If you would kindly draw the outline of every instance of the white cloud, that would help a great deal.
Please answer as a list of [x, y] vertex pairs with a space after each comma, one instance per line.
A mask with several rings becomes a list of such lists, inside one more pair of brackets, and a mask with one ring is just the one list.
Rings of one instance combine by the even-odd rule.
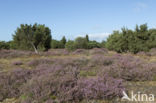
[[136, 5], [134, 9], [135, 12], [140, 12], [148, 7], [148, 5], [142, 2], [138, 2], [137, 4], [136, 2]]
[[[107, 38], [110, 34], [111, 33], [91, 33], [89, 34], [88, 35], [90, 40], [94, 40], [99, 41], [106, 40]], [[77, 38], [79, 36], [84, 37], [86, 34], [82, 35], [78, 35]]]

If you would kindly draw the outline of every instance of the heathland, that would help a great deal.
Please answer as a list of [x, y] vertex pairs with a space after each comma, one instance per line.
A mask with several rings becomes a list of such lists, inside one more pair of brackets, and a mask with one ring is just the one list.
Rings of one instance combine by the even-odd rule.
[[[27, 25], [29, 24], [21, 24], [16, 30], [11, 41], [7, 42], [3, 41], [0, 41], [0, 103], [118, 103], [123, 102], [122, 98], [124, 94], [131, 95], [131, 92], [137, 94], [135, 99], [136, 103], [141, 100], [145, 103], [149, 103], [149, 97], [152, 95], [156, 95], [156, 29], [148, 29], [147, 23], [139, 26], [137, 24], [134, 30], [126, 28], [122, 28], [121, 31], [115, 31], [108, 37], [106, 41], [99, 42], [91, 40], [87, 34], [85, 37], [78, 37], [73, 40], [66, 40], [65, 36], [60, 40], [55, 40], [52, 36], [50, 28], [44, 25], [40, 24]], [[127, 100], [125, 103], [131, 102], [129, 103], [135, 102]], [[145, 99], [143, 101], [143, 95]]]
[[147, 94], [156, 94], [156, 49], [153, 49], [149, 52], [141, 52], [137, 54], [128, 53], [124, 53], [120, 54], [112, 51], [108, 51], [107, 49], [103, 48], [95, 48], [88, 50], [82, 49], [78, 49], [74, 51], [69, 51], [65, 49], [51, 49], [46, 52], [41, 52], [37, 54], [33, 52], [29, 51], [9, 50], [0, 50], [0, 101], [3, 103], [94, 103], [120, 103], [124, 91], [128, 94], [132, 91], [136, 92], [140, 91]]

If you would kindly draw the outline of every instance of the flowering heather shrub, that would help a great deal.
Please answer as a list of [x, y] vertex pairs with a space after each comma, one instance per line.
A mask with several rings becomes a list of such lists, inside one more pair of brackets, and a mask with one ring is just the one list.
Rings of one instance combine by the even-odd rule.
[[28, 62], [28, 65], [31, 66], [36, 66], [42, 64], [52, 64], [54, 62], [51, 60], [46, 58], [43, 58], [39, 59], [33, 59], [32, 61]]
[[142, 56], [146, 56], [148, 54], [146, 52], [142, 51], [140, 52], [138, 52], [137, 55]]
[[[107, 76], [103, 76], [98, 78], [90, 79], [79, 79], [78, 75], [79, 73], [80, 72], [76, 69], [78, 68], [73, 68], [73, 66], [69, 66], [64, 68], [59, 66], [52, 66], [47, 67], [45, 66], [44, 68], [45, 72], [41, 72], [43, 70], [41, 68], [37, 68], [34, 70], [38, 73], [34, 75], [32, 79], [22, 86], [21, 90], [21, 94], [26, 97], [22, 100], [23, 102], [29, 101], [33, 102], [34, 101], [41, 103], [47, 101], [58, 101], [61, 103], [69, 102], [76, 103], [74, 102], [79, 102], [84, 99], [108, 99], [113, 98], [117, 96], [121, 96], [121, 90], [125, 89], [123, 88], [121, 80], [115, 79], [112, 78]], [[37, 70], [41, 70], [39, 73]], [[49, 68], [49, 70], [47, 69], [46, 71], [46, 68]]]
[[[22, 101], [27, 101], [27, 99], [31, 100], [31, 102], [36, 101], [40, 103], [44, 103], [42, 102], [46, 101], [50, 99], [54, 99], [53, 100], [57, 99], [61, 102], [65, 101], [68, 102], [69, 100], [73, 100], [73, 93], [71, 90], [73, 89], [74, 85], [76, 85], [76, 81], [75, 78], [70, 75], [68, 75], [56, 77], [51, 74], [47, 75], [43, 75], [39, 77], [34, 77], [28, 82], [27, 82], [21, 90], [21, 93], [25, 96], [26, 96], [25, 100]], [[70, 93], [71, 91], [72, 93]]]
[[82, 68], [80, 67], [85, 66], [88, 64], [89, 61], [90, 60], [84, 57], [80, 57], [82, 58], [65, 58], [59, 59], [55, 59], [55, 63], [53, 64], [60, 65], [61, 65], [65, 67], [70, 65], [70, 66]]
[[70, 75], [76, 73], [75, 75], [78, 75], [79, 71], [78, 67], [70, 65], [63, 65], [55, 64], [51, 65], [47, 64], [42, 64], [38, 65], [35, 69], [31, 70], [33, 71], [33, 75], [40, 75], [38, 76], [42, 75], [46, 75], [50, 73], [52, 73], [56, 75], [57, 76], [63, 76], [65, 74], [69, 74]]
[[6, 98], [17, 97], [20, 95], [19, 89], [21, 85], [27, 81], [31, 76], [31, 72], [29, 70], [21, 69], [16, 69], [10, 72], [5, 73], [3, 72], [0, 73], [0, 101], [1, 101]]
[[73, 73], [71, 72], [75, 70], [77, 70], [73, 68], [72, 70], [72, 66], [65, 67], [61, 65], [54, 65], [42, 64], [38, 66], [33, 70], [33, 76], [38, 76], [45, 75], [45, 76], [51, 73], [54, 75], [58, 76], [62, 76], [67, 72]]
[[150, 56], [156, 56], [156, 48], [152, 48], [148, 53], [147, 51], [147, 55]]
[[81, 55], [82, 54], [87, 55], [89, 53], [88, 50], [84, 49], [77, 49], [71, 53], [74, 55]]
[[76, 89], [77, 87], [77, 81], [78, 79], [76, 75], [75, 74], [69, 75], [67, 74], [61, 77], [59, 77], [59, 81], [60, 79], [57, 91], [57, 95], [56, 95], [60, 101], [61, 102], [75, 101], [79, 101], [83, 98], [82, 97], [81, 95], [83, 94], [79, 93], [80, 92]]
[[[25, 84], [23, 86], [21, 90], [22, 95], [26, 96], [25, 101], [27, 101], [27, 99], [32, 100], [36, 100], [38, 102], [42, 102], [47, 100], [51, 98], [52, 97], [56, 97], [61, 101], [67, 101], [72, 98], [73, 98], [73, 93], [70, 93], [70, 90], [74, 87], [72, 86], [76, 85], [77, 77], [78, 73], [76, 68], [70, 67], [63, 68], [63, 65], [62, 68], [61, 68], [57, 66], [53, 66], [51, 67], [47, 67], [50, 69], [48, 69], [45, 67], [44, 69], [40, 68], [37, 68], [35, 72], [36, 73], [37, 71], [36, 77], [35, 74], [31, 80], [30, 80]], [[68, 96], [69, 94], [69, 98]], [[44, 72], [41, 72], [42, 71]]]
[[82, 93], [83, 97], [83, 98], [91, 100], [89, 99], [98, 99], [96, 100], [103, 99], [111, 99], [116, 97], [120, 97], [122, 96], [122, 92], [124, 89], [123, 85], [122, 84], [122, 80], [118, 79], [116, 79], [112, 78], [107, 75], [104, 75], [104, 76], [96, 78], [92, 78], [81, 80], [78, 81], [78, 87]]
[[14, 64], [12, 65], [22, 65], [24, 63], [20, 61], [16, 61], [12, 63]]
[[107, 73], [111, 76], [115, 78], [119, 78], [129, 81], [138, 81], [153, 80], [154, 72], [155, 70], [156, 72], [156, 67], [154, 64], [152, 68], [151, 65], [151, 64], [141, 60], [142, 59], [138, 59], [130, 56], [121, 56], [123, 57], [118, 57], [118, 61], [112, 65], [108, 67], [107, 68], [103, 67], [103, 73]]
[[13, 58], [26, 56], [30, 56], [36, 54], [30, 51], [26, 51], [12, 50], [0, 50], [0, 55], [1, 53], [0, 58]]
[[94, 48], [89, 51], [91, 55], [92, 54], [108, 54], [108, 50], [105, 48]]
[[[90, 101], [91, 100], [95, 100], [112, 99], [116, 97], [122, 97], [122, 91], [124, 88], [121, 80], [134, 81], [156, 80], [156, 62], [147, 62], [129, 55], [116, 54], [112, 56], [105, 56], [102, 54], [95, 54], [91, 58], [81, 57], [56, 58], [52, 59], [45, 58], [39, 59], [35, 59], [29, 62], [28, 65], [34, 67], [34, 68], [30, 70], [22, 69], [16, 69], [12, 71], [8, 72], [0, 72], [0, 102], [6, 98], [20, 98], [20, 103], [34, 103], [32, 102], [41, 103], [78, 103], [84, 100]], [[18, 61], [15, 61], [15, 65], [18, 65]], [[80, 76], [82, 75], [88, 75], [86, 76]]]
[[[151, 73], [151, 75], [149, 80], [156, 80], [155, 76], [156, 78], [156, 62], [151, 62], [149, 63], [145, 64], [147, 63], [142, 64], [142, 68], [145, 69], [147, 69], [145, 70], [148, 72], [144, 73], [144, 77], [145, 75], [146, 77], [150, 75]], [[149, 75], [147, 75], [147, 74], [148, 74]]]
[[34, 102], [32, 101], [42, 102], [49, 98], [49, 97], [53, 91], [53, 89], [56, 89], [52, 86], [55, 84], [53, 80], [54, 80], [54, 78], [50, 78], [49, 75], [46, 76], [44, 75], [38, 77], [36, 77], [38, 76], [34, 77], [25, 84], [23, 85], [21, 89], [21, 93], [25, 98], [24, 97], [22, 101], [24, 102], [29, 101]]
[[73, 64], [76, 66], [82, 67], [80, 66], [86, 66], [88, 63], [89, 61], [90, 60], [84, 57], [83, 57], [73, 60]]
[[93, 55], [91, 58], [91, 63], [95, 65], [102, 65], [107, 66], [113, 64], [114, 60], [112, 57], [105, 56], [100, 54], [95, 54], [97, 55]]
[[[36, 67], [36, 68], [32, 70], [34, 76], [36, 76], [45, 75], [55, 71], [56, 68], [54, 68], [56, 67], [48, 64], [41, 64], [37, 66]], [[59, 66], [57, 68], [61, 69], [59, 67]]]
[[56, 56], [65, 55], [69, 55], [69, 51], [65, 49], [50, 49], [49, 51], [41, 53], [41, 55], [48, 56]]

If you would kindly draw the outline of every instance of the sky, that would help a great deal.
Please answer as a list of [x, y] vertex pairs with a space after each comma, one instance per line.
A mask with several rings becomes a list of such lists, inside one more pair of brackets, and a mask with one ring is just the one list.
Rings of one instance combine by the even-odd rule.
[[20, 26], [20, 24], [32, 24], [36, 23], [40, 24], [44, 24], [51, 29], [51, 33], [53, 38], [59, 40], [64, 36], [68, 39], [73, 39], [79, 36], [84, 36], [88, 34], [91, 40], [95, 40], [100, 41], [104, 40], [115, 30], [119, 30], [123, 27], [128, 27], [126, 28], [134, 29], [136, 24], [142, 24], [147, 23], [150, 28], [156, 28], [156, 0], [0, 0], [0, 40], [8, 41], [12, 40], [12, 36], [16, 30], [16, 28]]

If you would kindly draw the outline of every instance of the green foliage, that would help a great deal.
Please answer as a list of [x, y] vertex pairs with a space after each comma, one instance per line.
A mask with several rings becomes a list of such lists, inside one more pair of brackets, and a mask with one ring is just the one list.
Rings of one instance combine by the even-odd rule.
[[81, 37], [77, 37], [75, 40], [74, 45], [75, 49], [87, 49], [88, 45], [86, 38]]
[[0, 42], [0, 49], [10, 49], [10, 47], [8, 43], [9, 42], [1, 41]]
[[93, 41], [89, 40], [89, 35], [88, 37], [87, 33], [85, 37], [78, 37], [73, 41], [69, 40], [68, 43], [64, 35], [61, 40], [57, 40], [51, 39], [51, 32], [49, 28], [44, 25], [38, 24], [31, 25], [25, 24], [21, 24], [20, 27], [18, 27], [13, 36], [13, 41], [6, 42], [2, 41], [0, 43], [0, 49], [12, 49], [31, 50], [35, 50], [36, 53], [38, 53], [38, 50], [43, 50], [41, 51], [47, 50], [51, 48], [55, 49], [60, 48], [65, 48], [69, 50], [82, 49], [102, 48], [108, 48], [109, 50], [113, 50], [118, 52], [120, 53], [124, 52], [128, 52], [137, 53], [141, 51], [148, 51], [152, 48], [156, 48], [156, 29], [148, 29], [147, 23], [139, 26], [137, 24], [135, 30], [131, 30], [126, 28], [125, 27], [120, 30], [122, 31], [114, 31], [107, 39], [107, 41], [103, 41], [100, 43], [96, 41]]
[[37, 51], [38, 50], [48, 50], [50, 48], [51, 38], [51, 30], [47, 27], [45, 25], [37, 24], [31, 25], [25, 24], [21, 24], [20, 27], [18, 27], [13, 36], [13, 40], [17, 48], [17, 49], [28, 50], [32, 50], [34, 49], [36, 53]]
[[60, 41], [56, 40], [53, 39], [51, 42], [51, 48], [55, 49], [60, 48], [61, 48], [61, 44]]
[[70, 40], [66, 43], [65, 48], [69, 50], [70, 50], [70, 51], [75, 49], [74, 45], [74, 41]]
[[156, 46], [156, 29], [152, 29], [148, 30], [148, 28], [147, 24], [145, 24], [138, 26], [137, 24], [136, 27], [134, 31], [132, 30], [131, 30], [124, 28], [123, 27], [121, 32], [117, 31], [115, 31], [111, 34], [107, 40], [106, 45], [106, 46], [109, 50], [113, 50], [121, 53], [122, 52], [127, 52], [138, 53], [140, 51], [149, 51], [151, 48], [155, 48]]
[[150, 29], [149, 32], [150, 35], [148, 40], [147, 44], [149, 48], [155, 48], [156, 46], [156, 29]]
[[112, 35], [111, 34], [107, 40], [106, 45], [106, 47], [110, 50], [114, 50], [118, 52], [122, 52], [122, 48], [121, 50], [122, 46], [121, 42], [122, 40], [121, 41], [122, 37], [122, 36], [119, 31], [114, 31]]
[[82, 49], [87, 49], [88, 47], [88, 43], [86, 39], [87, 38], [80, 37], [78, 37], [73, 41], [70, 40], [66, 43], [65, 48], [69, 50]]
[[6, 43], [8, 44], [10, 49], [17, 49], [17, 47], [14, 41], [10, 41]]
[[106, 46], [106, 41], [103, 40], [100, 45], [100, 47], [105, 48]]
[[99, 43], [95, 41], [89, 41], [88, 44], [88, 49], [96, 48], [100, 48], [101, 47], [100, 43]]
[[66, 40], [65, 36], [63, 36], [63, 37], [60, 41], [58, 40], [54, 40], [54, 38], [51, 42], [51, 48], [56, 49], [61, 48], [65, 48]]
[[61, 42], [61, 47], [64, 48], [65, 48], [66, 40], [65, 36], [63, 36], [63, 37], [60, 42]]
[[104, 45], [105, 42], [103, 42], [103, 44], [100, 43], [96, 41], [89, 41], [89, 38], [87, 34], [86, 37], [78, 37], [73, 41], [68, 41], [66, 44], [65, 48], [69, 50], [82, 49], [86, 49], [99, 48], [104, 47], [105, 43]]
[[86, 41], [89, 42], [89, 37], [90, 36], [86, 35]]

